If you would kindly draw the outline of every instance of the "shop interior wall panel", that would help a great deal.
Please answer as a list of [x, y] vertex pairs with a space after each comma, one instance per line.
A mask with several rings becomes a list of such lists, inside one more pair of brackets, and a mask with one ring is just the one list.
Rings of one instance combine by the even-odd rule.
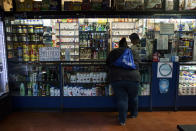
[[115, 98], [113, 97], [103, 96], [87, 97], [89, 96], [85, 97], [85, 96], [83, 97], [64, 97], [63, 100], [63, 107], [66, 108], [111, 108], [115, 107], [116, 103], [115, 102]]
[[151, 102], [150, 103], [151, 99], [150, 96], [139, 96], [139, 100], [138, 103], [139, 109], [141, 107], [150, 108]]
[[196, 96], [178, 96], [176, 104], [177, 107], [196, 107], [196, 101], [195, 103], [196, 97]]
[[[116, 108], [116, 101], [114, 96], [100, 96], [90, 97], [86, 96], [88, 97], [64, 97], [63, 100], [63, 107], [66, 108]], [[150, 96], [139, 96], [139, 108], [142, 107], [150, 107]]]
[[13, 108], [16, 109], [31, 108], [35, 108], [39, 109], [41, 108], [48, 109], [46, 108], [51, 109], [60, 109], [61, 102], [60, 97], [41, 97], [25, 96], [13, 96], [12, 99]]
[[153, 80], [152, 87], [152, 108], [155, 107], [175, 107], [176, 91], [176, 74], [177, 64], [175, 63], [173, 63], [173, 67], [172, 78], [168, 78], [169, 82], [169, 86], [168, 93], [162, 94], [160, 93], [159, 86], [159, 82], [160, 78], [157, 78], [157, 69], [158, 63], [156, 63], [154, 62], [152, 66], [153, 71], [153, 75], [152, 82]]

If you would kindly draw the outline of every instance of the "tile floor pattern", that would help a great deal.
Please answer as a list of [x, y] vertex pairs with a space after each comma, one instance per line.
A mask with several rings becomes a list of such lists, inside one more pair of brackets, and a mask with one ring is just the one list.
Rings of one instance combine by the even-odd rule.
[[14, 112], [4, 119], [0, 121], [0, 131], [177, 131], [176, 124], [196, 124], [196, 111], [187, 111], [169, 112], [163, 111], [165, 112], [139, 112], [139, 116], [135, 119], [128, 119], [125, 127], [119, 126], [117, 119], [117, 113], [113, 112], [63, 112], [65, 113], [57, 112]]

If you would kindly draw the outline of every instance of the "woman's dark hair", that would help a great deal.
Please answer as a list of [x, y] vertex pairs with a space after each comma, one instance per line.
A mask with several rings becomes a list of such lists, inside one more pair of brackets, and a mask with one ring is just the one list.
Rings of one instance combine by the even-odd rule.
[[133, 33], [128, 37], [132, 40], [139, 40], [139, 38], [138, 34], [134, 33]]
[[119, 47], [127, 47], [127, 43], [126, 38], [123, 37], [119, 42]]

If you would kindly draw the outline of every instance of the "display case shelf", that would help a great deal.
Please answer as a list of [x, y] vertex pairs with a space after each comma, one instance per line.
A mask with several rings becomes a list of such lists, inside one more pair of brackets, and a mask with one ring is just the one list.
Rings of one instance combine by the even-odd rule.
[[185, 33], [194, 33], [194, 31], [173, 31], [176, 32], [182, 33], [180, 32]]
[[30, 34], [34, 35], [33, 34], [43, 35], [43, 33], [30, 33], [26, 32], [28, 33], [13, 33], [11, 34], [21, 35], [25, 35], [23, 34], [28, 35], [32, 35]]
[[72, 85], [70, 84], [77, 85], [97, 85], [110, 84], [107, 82], [100, 82], [92, 83], [94, 82], [86, 83], [79, 83], [75, 82], [77, 83], [66, 83], [64, 84], [68, 84]]
[[69, 37], [67, 38], [72, 37], [74, 37], [78, 38], [80, 36], [78, 35], [61, 35], [57, 34], [59, 35], [56, 34], [57, 37]]
[[69, 71], [65, 70], [66, 73], [72, 73], [76, 72], [83, 73], [87, 73], [91, 72], [93, 73], [96, 72], [94, 73], [101, 72], [105, 72], [105, 70], [97, 71], [79, 71], [81, 70], [77, 71], [79, 70]]
[[79, 30], [79, 32], [84, 33], [105, 33], [109, 31], [83, 31]]
[[59, 29], [55, 28], [55, 30], [59, 30], [66, 31], [78, 31], [78, 29], [63, 29], [65, 28]]
[[14, 43], [20, 43], [33, 44], [43, 44], [43, 41], [11, 41]]
[[129, 34], [125, 35], [112, 35], [112, 37], [118, 37], [125, 36], [129, 36], [131, 34], [127, 35]]
[[8, 62], [22, 64], [59, 64], [62, 62], [60, 61], [21, 61], [9, 60], [8, 58]]
[[35, 83], [39, 83], [37, 82], [42, 83], [59, 83], [61, 81], [8, 81], [12, 83], [13, 83], [17, 82], [15, 83], [28, 83], [30, 82]]
[[79, 42], [57, 42], [57, 44], [79, 44]]
[[182, 69], [182, 70], [180, 68], [180, 71], [192, 71], [196, 71], [196, 68], [195, 70], [191, 69], [187, 69], [187, 70]]
[[12, 26], [43, 26], [43, 24], [12, 24]]
[[[112, 28], [112, 30], [134, 30], [134, 28]], [[123, 23], [124, 23], [124, 22], [123, 21]]]

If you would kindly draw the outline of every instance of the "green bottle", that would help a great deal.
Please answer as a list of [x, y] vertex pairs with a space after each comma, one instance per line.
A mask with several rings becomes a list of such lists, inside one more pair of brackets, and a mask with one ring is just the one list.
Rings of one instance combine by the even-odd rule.
[[32, 96], [32, 84], [31, 81], [28, 85], [28, 96]]
[[25, 96], [25, 88], [24, 83], [21, 83], [20, 86], [20, 96]]
[[50, 88], [49, 84], [47, 84], [46, 89], [46, 96], [50, 96]]

